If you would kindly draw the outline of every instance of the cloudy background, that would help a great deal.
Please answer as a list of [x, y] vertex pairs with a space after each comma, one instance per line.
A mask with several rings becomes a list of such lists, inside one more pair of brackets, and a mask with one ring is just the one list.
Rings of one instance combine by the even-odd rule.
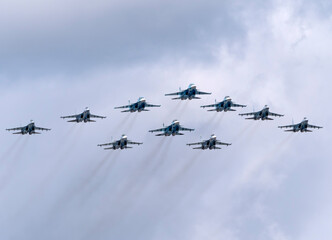
[[[332, 3], [324, 0], [272, 1], [186, 1], [119, 1], [53, 0], [43, 1], [1, 0], [0, 5], [0, 91], [2, 132], [0, 142], [0, 239], [118, 239], [161, 239], [292, 240], [330, 239], [332, 216], [331, 158], [330, 101], [332, 66]], [[200, 100], [187, 102], [173, 101], [163, 95], [186, 87], [194, 82], [200, 90], [214, 92]], [[147, 131], [169, 123], [176, 118], [186, 127], [197, 130], [179, 137], [159, 138]], [[198, 107], [221, 99], [229, 94], [234, 101], [249, 107], [230, 113], [211, 113]], [[124, 133], [133, 141], [144, 141], [143, 145], [127, 151], [107, 152], [95, 146], [119, 137]], [[233, 145], [218, 151], [194, 151], [184, 144], [208, 138], [212, 133]], [[142, 95], [152, 104], [162, 104], [161, 108], [138, 114], [125, 114], [112, 108], [137, 100]], [[272, 111], [286, 115], [271, 122], [246, 121], [236, 114], [262, 108], [267, 103]], [[69, 115], [81, 112], [87, 105], [94, 114], [107, 115], [107, 119], [88, 124], [72, 124], [60, 119], [60, 115]], [[325, 126], [320, 130], [306, 134], [289, 134], [282, 131], [276, 126], [300, 121], [307, 116], [312, 124]], [[3, 129], [27, 124], [32, 118], [39, 126], [53, 129], [37, 136], [19, 136], [8, 133]]]

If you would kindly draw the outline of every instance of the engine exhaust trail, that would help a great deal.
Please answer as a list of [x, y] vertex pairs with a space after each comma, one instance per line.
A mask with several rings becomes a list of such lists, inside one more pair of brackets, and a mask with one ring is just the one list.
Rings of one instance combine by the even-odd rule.
[[235, 136], [232, 141], [234, 143], [239, 142], [242, 138], [250, 129], [254, 127], [254, 124], [248, 122]]
[[17, 150], [12, 159], [12, 161], [2, 180], [0, 183], [0, 192], [8, 185], [10, 181], [14, 174], [13, 174], [17, 163], [22, 159], [20, 158], [24, 155], [24, 151], [27, 144], [29, 140], [28, 137], [30, 136], [22, 136], [24, 137], [23, 141], [19, 141], [20, 144], [19, 145], [17, 148]]
[[[86, 184], [83, 184], [83, 188], [86, 187], [88, 192], [84, 195], [87, 197], [83, 197], [83, 199], [87, 199], [92, 193], [96, 191], [96, 189], [101, 187], [101, 186], [105, 181], [106, 179], [110, 174], [112, 170], [115, 166], [118, 160], [117, 160], [120, 154], [120, 151], [119, 151], [115, 153], [114, 152], [110, 153], [109, 152], [103, 160], [104, 164], [100, 167], [96, 167], [98, 168], [92, 173], [90, 178], [86, 182]], [[104, 168], [100, 168], [103, 166], [105, 166]], [[92, 181], [95, 180], [94, 182]]]
[[139, 113], [134, 113], [134, 115], [126, 125], [124, 125], [123, 130], [124, 128], [126, 132], [129, 133], [130, 133], [130, 132], [132, 129], [136, 121], [138, 114]]
[[168, 182], [166, 182], [166, 183], [163, 188], [165, 188], [167, 191], [175, 186], [178, 186], [183, 181], [180, 181], [187, 177], [187, 174], [193, 167], [195, 165], [202, 154], [203, 150], [199, 150], [192, 158], [187, 161], [186, 162]]
[[158, 142], [157, 146], [153, 149], [151, 151], [140, 163], [138, 166], [131, 175], [131, 176], [122, 186], [120, 191], [115, 199], [115, 201], [119, 199], [123, 199], [133, 193], [135, 188], [141, 188], [142, 185], [144, 185], [151, 171], [150, 169], [154, 168], [154, 166], [159, 163], [157, 163], [159, 155], [163, 150], [163, 146], [164, 146], [166, 142], [166, 138], [161, 138]]
[[132, 113], [127, 113], [129, 114], [125, 114], [125, 115], [122, 119], [116, 126], [112, 128], [110, 132], [109, 131], [108, 135], [111, 136], [115, 134], [118, 134], [120, 128], [122, 132], [122, 129], [124, 129], [123, 126], [127, 124], [127, 123], [131, 117]]
[[18, 137], [7, 149], [1, 156], [0, 159], [0, 165], [4, 164], [4, 160], [5, 162], [6, 160], [7, 159], [13, 154], [15, 150], [18, 146], [16, 145], [20, 145], [19, 144], [22, 140], [22, 136]]
[[187, 100], [184, 104], [183, 103], [179, 109], [179, 113], [176, 114], [178, 119], [181, 119], [185, 112], [185, 108], [186, 110], [189, 104]]

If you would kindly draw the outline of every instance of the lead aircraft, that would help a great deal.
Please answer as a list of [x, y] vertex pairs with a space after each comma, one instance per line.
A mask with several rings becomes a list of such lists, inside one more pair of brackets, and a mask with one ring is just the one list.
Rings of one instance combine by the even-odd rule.
[[186, 90], [181, 90], [181, 87], [179, 90], [181, 91], [174, 93], [165, 94], [165, 96], [179, 96], [171, 99], [174, 100], [178, 100], [176, 99], [185, 100], [190, 99], [188, 100], [196, 99], [200, 99], [200, 97], [196, 97], [196, 95], [210, 95], [211, 93], [204, 92], [197, 90], [197, 88], [195, 84], [190, 84]]

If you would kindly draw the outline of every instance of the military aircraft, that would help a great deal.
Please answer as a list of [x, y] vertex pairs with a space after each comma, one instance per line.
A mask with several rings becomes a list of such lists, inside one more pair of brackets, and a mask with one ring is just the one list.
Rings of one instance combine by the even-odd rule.
[[212, 134], [210, 138], [210, 139], [202, 141], [203, 142], [191, 143], [187, 144], [188, 146], [197, 145], [202, 145], [198, 147], [194, 147], [193, 149], [200, 149], [204, 150], [208, 149], [212, 150], [216, 149], [220, 149], [222, 148], [216, 146], [219, 145], [224, 145], [228, 146], [232, 144], [228, 143], [225, 143], [218, 141], [216, 135], [214, 134]]
[[38, 132], [36, 132], [36, 130], [45, 131], [50, 131], [51, 129], [46, 128], [36, 127], [34, 122], [32, 119], [31, 122], [27, 125], [23, 127], [12, 128], [10, 129], [5, 129], [8, 131], [18, 131], [20, 132], [15, 132], [12, 134], [23, 134], [21, 135], [30, 134], [28, 135], [37, 134], [41, 134]]
[[60, 117], [63, 119], [70, 118], [75, 118], [72, 120], [67, 121], [70, 122], [78, 122], [76, 123], [82, 122], [86, 123], [87, 122], [95, 122], [95, 120], [91, 120], [91, 118], [100, 118], [102, 119], [107, 117], [103, 116], [99, 116], [91, 114], [89, 109], [90, 108], [86, 107], [84, 112], [83, 112], [80, 114], [68, 116], [64, 116]]
[[121, 139], [110, 143], [100, 144], [97, 145], [101, 147], [104, 146], [112, 145], [111, 147], [105, 148], [103, 149], [107, 150], [110, 149], [114, 150], [119, 149], [123, 150], [124, 149], [133, 148], [127, 145], [129, 144], [133, 144], [140, 145], [144, 143], [135, 142], [128, 140], [126, 135], [123, 134], [121, 137]]
[[173, 135], [171, 136], [179, 135], [183, 135], [185, 134], [178, 132], [181, 131], [194, 131], [194, 129], [185, 128], [181, 126], [179, 121], [175, 120], [169, 126], [158, 129], [148, 131], [152, 133], [157, 132], [163, 132], [155, 136], [168, 136]]
[[130, 102], [129, 101], [129, 105], [122, 106], [118, 107], [115, 107], [115, 109], [120, 109], [129, 108], [128, 110], [120, 111], [123, 112], [130, 112], [132, 113], [138, 111], [138, 112], [145, 111], [149, 111], [149, 110], [144, 108], [149, 107], [159, 107], [162, 105], [154, 105], [147, 103], [145, 98], [144, 97], [140, 97], [136, 103], [130, 104]]
[[172, 100], [181, 99], [181, 100], [185, 100], [190, 99], [188, 100], [196, 99], [200, 99], [200, 97], [196, 97], [196, 95], [209, 95], [212, 93], [209, 93], [198, 91], [195, 84], [190, 84], [188, 88], [185, 90], [181, 90], [181, 88], [180, 87], [179, 92], [167, 94], [164, 95], [167, 96], [180, 96], [178, 97], [172, 98]]
[[257, 112], [253, 112], [249, 113], [239, 114], [241, 116], [248, 116], [253, 115], [253, 117], [247, 118], [245, 119], [250, 119], [257, 120], [261, 119], [262, 120], [275, 120], [271, 118], [268, 117], [271, 116], [275, 116], [280, 117], [284, 116], [284, 115], [273, 113], [269, 111], [269, 108], [266, 104], [263, 109]]
[[304, 118], [303, 121], [297, 124], [288, 125], [282, 126], [277, 127], [280, 128], [291, 128], [293, 129], [285, 130], [285, 132], [312, 132], [312, 130], [308, 130], [308, 128], [315, 128], [319, 129], [323, 127], [317, 126], [316, 126], [308, 124], [308, 119], [306, 118]]
[[223, 101], [222, 101], [218, 103], [215, 100], [215, 104], [200, 106], [203, 108], [210, 107], [214, 107], [214, 109], [207, 110], [210, 111], [215, 111], [219, 112], [223, 111], [227, 112], [228, 111], [235, 111], [237, 110], [231, 108], [234, 107], [246, 107], [246, 105], [242, 105], [234, 103], [230, 97], [228, 96], [226, 96]]

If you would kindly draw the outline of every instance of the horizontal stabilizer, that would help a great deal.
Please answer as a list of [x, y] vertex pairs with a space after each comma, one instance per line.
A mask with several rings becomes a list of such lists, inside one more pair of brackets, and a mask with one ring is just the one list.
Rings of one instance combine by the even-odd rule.
[[172, 98], [172, 100], [178, 100], [182, 98], [180, 97], [175, 97], [177, 98]]
[[199, 97], [192, 97], [192, 99], [202, 99]]
[[127, 149], [128, 148], [129, 149], [130, 148], [134, 148], [129, 146], [128, 146], [124, 147]]
[[12, 134], [22, 134], [23, 136], [22, 132], [15, 132]]
[[176, 135], [185, 135], [182, 133], [176, 133]]
[[237, 110], [231, 108], [226, 111], [235, 111]]
[[116, 150], [112, 147], [108, 147], [110, 148], [104, 148], [104, 150]]
[[123, 112], [131, 112], [131, 110], [122, 110], [124, 111], [120, 111]]
[[253, 117], [251, 117], [249, 118], [244, 118], [247, 120], [258, 120]]
[[264, 119], [267, 120], [273, 120], [275, 119], [269, 118]]
[[305, 129], [305, 132], [312, 132], [312, 130]]
[[219, 147], [215, 147], [212, 149], [222, 149]]
[[39, 132], [32, 132], [32, 134], [42, 134]]
[[86, 121], [91, 122], [97, 122], [94, 120], [89, 119]]
[[206, 110], [209, 111], [217, 111], [217, 109], [209, 109], [211, 110]]
[[204, 149], [201, 147], [194, 147], [196, 148], [192, 148], [195, 149]]
[[288, 130], [283, 130], [286, 132], [294, 132], [294, 130], [292, 129]]
[[66, 121], [69, 122], [78, 122], [75, 120], [68, 120], [70, 121]]
[[160, 133], [162, 134], [157, 134], [154, 136], [166, 136], [165, 133]]

